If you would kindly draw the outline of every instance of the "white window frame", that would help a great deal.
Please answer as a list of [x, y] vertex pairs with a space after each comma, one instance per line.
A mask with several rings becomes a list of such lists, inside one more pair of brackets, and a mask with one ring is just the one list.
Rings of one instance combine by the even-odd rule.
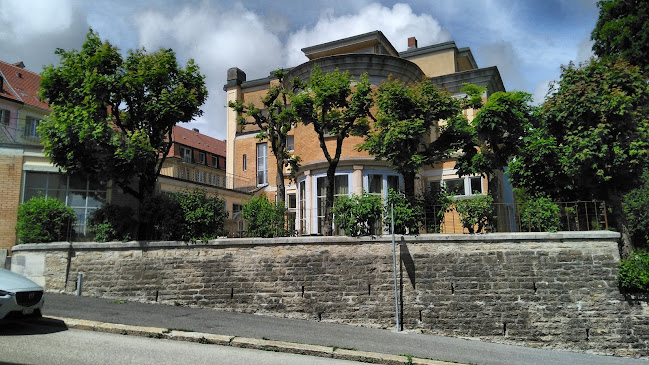
[[[455, 197], [471, 196], [482, 195], [484, 194], [484, 185], [482, 180], [482, 176], [478, 175], [472, 176], [465, 176], [461, 178], [447, 178], [442, 180], [443, 185], [446, 190], [447, 186], [447, 181], [463, 181], [463, 186], [464, 190], [463, 194], [452, 195]], [[471, 188], [471, 179], [479, 179], [480, 183], [480, 190], [479, 194], [474, 194]]]
[[183, 162], [188, 163], [192, 163], [192, 149], [190, 148], [185, 147], [181, 147], [181, 156], [183, 160]]
[[288, 135], [286, 138], [286, 148], [289, 152], [293, 152], [294, 150], [294, 136], [292, 135]]
[[9, 110], [5, 109], [0, 109], [0, 122], [2, 122], [5, 126], [9, 126], [11, 122], [10, 121], [11, 112]]
[[206, 165], [206, 154], [203, 152], [199, 152], [199, 163], [205, 165]]
[[[384, 200], [387, 199], [388, 193], [388, 176], [398, 177], [398, 182], [399, 188], [403, 188], [403, 177], [399, 174], [393, 171], [377, 170], [363, 170], [363, 190], [369, 193], [369, 179], [370, 175], [382, 175], [382, 190], [381, 194]], [[371, 194], [376, 194], [375, 192]]]
[[[312, 229], [312, 233], [320, 234], [323, 232], [319, 232], [318, 220], [320, 216], [318, 209], [318, 194], [317, 183], [319, 178], [325, 178], [327, 177], [326, 173], [322, 173], [313, 175], [312, 182], [312, 198], [311, 196], [313, 214], [311, 224]], [[348, 191], [347, 195], [350, 196], [353, 194], [353, 172], [351, 171], [343, 170], [339, 172], [337, 171], [335, 175], [336, 177], [341, 176], [347, 176], [347, 181]], [[336, 196], [334, 191], [334, 200]], [[334, 224], [332, 220], [332, 229]]]
[[247, 171], [247, 155], [245, 154], [243, 154], [242, 159], [242, 169], [244, 172]]
[[36, 118], [29, 116], [26, 117], [25, 128], [25, 137], [36, 138], [40, 138], [40, 135], [38, 133], [37, 128], [41, 121], [41, 119]]
[[257, 169], [256, 178], [257, 186], [262, 186], [268, 184], [268, 147], [267, 143], [258, 143], [256, 148], [257, 152]]

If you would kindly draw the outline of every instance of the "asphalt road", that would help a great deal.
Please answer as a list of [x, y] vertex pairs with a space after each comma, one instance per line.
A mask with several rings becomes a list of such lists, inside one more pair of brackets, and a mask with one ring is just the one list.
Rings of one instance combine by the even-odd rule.
[[188, 330], [207, 333], [312, 344], [391, 354], [410, 354], [417, 357], [483, 365], [529, 364], [533, 365], [576, 364], [601, 365], [634, 364], [649, 365], [648, 359], [634, 359], [555, 350], [541, 349], [430, 335], [396, 333], [392, 331], [305, 320], [299, 320], [267, 316], [226, 312], [205, 309], [120, 301], [115, 299], [95, 298], [47, 293], [44, 314], [55, 316], [124, 324]]
[[36, 322], [10, 321], [12, 322], [0, 322], [0, 364], [59, 364], [64, 365], [93, 364], [129, 365], [133, 364], [152, 365], [177, 364], [253, 364], [276, 365], [330, 364], [335, 365], [358, 364], [355, 362], [308, 356], [214, 345], [205, 345], [189, 342], [155, 339], [149, 338], [70, 329], [65, 329], [40, 325]]

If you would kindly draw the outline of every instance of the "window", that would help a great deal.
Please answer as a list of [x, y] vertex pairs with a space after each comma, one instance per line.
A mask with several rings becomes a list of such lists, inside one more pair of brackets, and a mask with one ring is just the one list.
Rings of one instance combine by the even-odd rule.
[[189, 173], [187, 168], [180, 167], [178, 170], [178, 177], [181, 179], [188, 179], [189, 177]]
[[243, 154], [242, 161], [243, 171], [247, 171], [247, 155], [245, 154]]
[[205, 172], [200, 170], [196, 170], [195, 173], [195, 181], [201, 183], [205, 183], [206, 181]]
[[218, 160], [217, 156], [213, 156], [215, 155], [211, 156], [212, 166], [214, 167], [218, 167]]
[[236, 220], [241, 215], [242, 209], [242, 205], [240, 204], [233, 203], [232, 206], [232, 219]]
[[268, 183], [267, 174], [267, 143], [258, 143], [257, 146], [257, 185], [264, 185]]
[[192, 153], [191, 149], [183, 147], [181, 147], [181, 155], [185, 163], [192, 163]]
[[292, 135], [288, 136], [287, 135], [286, 142], [286, 149], [291, 152], [294, 151], [294, 136]]
[[5, 126], [9, 126], [10, 124], [10, 110], [0, 109], [0, 120]]
[[287, 215], [287, 229], [289, 234], [293, 234], [296, 230], [297, 205], [296, 194], [287, 194], [287, 198], [286, 201], [288, 210]]
[[444, 180], [444, 184], [447, 192], [455, 196], [462, 196], [479, 195], [483, 193], [482, 184], [482, 180], [481, 176], [473, 176], [464, 178], [450, 179]]
[[27, 117], [26, 119], [25, 134], [26, 137], [36, 138], [40, 138], [38, 133], [37, 128], [40, 123], [40, 120], [32, 117]]
[[203, 152], [199, 152], [199, 163], [205, 165], [206, 163], [206, 154]]
[[[318, 232], [323, 233], [326, 200], [326, 196], [327, 176], [317, 177], [317, 214]], [[334, 200], [340, 196], [349, 196], [349, 177], [348, 173], [343, 175], [336, 175], [334, 179]]]
[[69, 177], [65, 175], [56, 173], [46, 173], [25, 171], [22, 201], [24, 202], [40, 193], [44, 196], [58, 199], [74, 209], [77, 216], [77, 222], [74, 228], [77, 234], [86, 235], [86, 220], [91, 217], [94, 212], [106, 202], [106, 191], [105, 187], [98, 184], [94, 184], [85, 179], [78, 177]]
[[299, 227], [300, 233], [306, 233], [306, 217], [305, 194], [305, 187], [306, 183], [304, 180], [299, 182], [299, 189], [298, 187], [299, 193], [299, 215], [300, 223]]

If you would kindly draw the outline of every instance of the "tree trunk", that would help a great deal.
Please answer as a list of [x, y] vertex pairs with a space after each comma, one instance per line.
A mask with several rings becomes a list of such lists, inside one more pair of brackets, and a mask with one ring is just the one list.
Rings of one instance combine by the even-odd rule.
[[278, 205], [285, 206], [285, 187], [283, 170], [284, 166], [283, 160], [279, 158], [276, 158], [276, 169], [277, 167], [276, 175], [277, 197], [277, 201]]
[[333, 230], [332, 226], [333, 220], [333, 210], [335, 182], [335, 175], [337, 163], [334, 164], [330, 163], [327, 172], [327, 185], [326, 190], [325, 209], [323, 223], [323, 235], [328, 236], [333, 236]]

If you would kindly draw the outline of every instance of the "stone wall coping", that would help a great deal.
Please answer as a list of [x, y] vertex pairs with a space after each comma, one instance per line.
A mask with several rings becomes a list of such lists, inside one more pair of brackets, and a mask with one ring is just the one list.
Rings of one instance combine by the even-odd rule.
[[[108, 242], [104, 243], [90, 242], [58, 242], [35, 244], [23, 244], [12, 247], [12, 252], [31, 251], [84, 250], [123, 249], [188, 248], [199, 247], [242, 247], [265, 246], [294, 245], [349, 245], [375, 243], [390, 244], [393, 238], [389, 235], [353, 238], [355, 237], [335, 236], [331, 237], [317, 236], [286, 237], [272, 238], [221, 238], [205, 242], [153, 241]], [[555, 242], [611, 240], [618, 240], [621, 236], [619, 232], [605, 231], [565, 231], [556, 233], [538, 232], [497, 233], [481, 234], [425, 234], [414, 236], [395, 235], [395, 240], [399, 243], [499, 243], [527, 241], [544, 241]]]

